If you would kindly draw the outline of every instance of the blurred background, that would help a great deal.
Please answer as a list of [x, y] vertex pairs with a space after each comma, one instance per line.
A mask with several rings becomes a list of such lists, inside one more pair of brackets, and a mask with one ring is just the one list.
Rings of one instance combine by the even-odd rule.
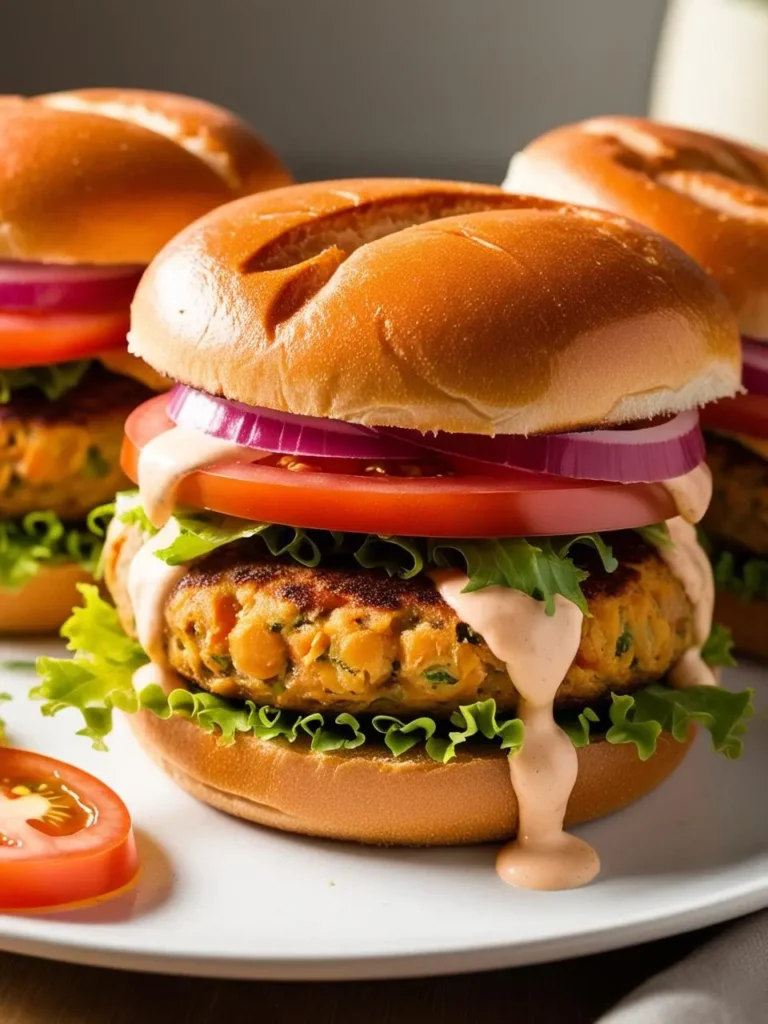
[[665, 0], [125, 0], [2, 0], [0, 15], [0, 92], [34, 93], [81, 86], [140, 86], [199, 95], [231, 108], [251, 120], [301, 179], [366, 174], [408, 174], [501, 181], [511, 152], [547, 128], [600, 112], [645, 113], [655, 53], [666, 6]]

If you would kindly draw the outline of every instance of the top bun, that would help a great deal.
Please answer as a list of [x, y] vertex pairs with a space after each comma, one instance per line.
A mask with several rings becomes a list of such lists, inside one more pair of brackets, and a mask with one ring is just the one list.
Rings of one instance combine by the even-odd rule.
[[0, 97], [0, 258], [52, 262], [147, 263], [171, 237], [197, 217], [240, 195], [289, 183], [290, 175], [249, 126], [228, 111], [202, 101], [169, 94], [129, 90], [96, 89], [52, 94], [33, 98]]
[[708, 277], [671, 242], [621, 217], [539, 199], [508, 195], [494, 187], [435, 181], [373, 179], [299, 185], [236, 201], [209, 214], [176, 237], [147, 269], [133, 303], [129, 348], [160, 372], [203, 391], [274, 410], [374, 425], [488, 434], [551, 431], [638, 419], [687, 408], [737, 391], [740, 368], [738, 332], [727, 304]]
[[563, 201], [592, 204], [633, 218], [672, 239], [710, 273], [730, 301], [743, 334], [768, 342], [768, 153], [714, 136], [631, 117], [603, 117], [556, 129], [534, 141], [512, 159], [504, 187], [514, 192], [526, 191]]

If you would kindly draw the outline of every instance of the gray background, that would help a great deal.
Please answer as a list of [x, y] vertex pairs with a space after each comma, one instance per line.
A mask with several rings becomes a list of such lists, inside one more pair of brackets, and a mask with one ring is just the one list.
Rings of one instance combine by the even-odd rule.
[[511, 151], [550, 126], [600, 112], [644, 112], [654, 49], [666, 0], [0, 0], [0, 92], [30, 93], [87, 85], [132, 85], [198, 94], [234, 109], [252, 121], [301, 178], [365, 174], [417, 174], [499, 181]]

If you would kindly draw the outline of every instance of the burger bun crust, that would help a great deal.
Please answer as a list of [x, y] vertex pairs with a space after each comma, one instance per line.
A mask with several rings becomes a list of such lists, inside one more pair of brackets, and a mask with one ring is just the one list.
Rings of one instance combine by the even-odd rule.
[[145, 264], [182, 228], [215, 207], [251, 191], [287, 184], [291, 179], [285, 168], [248, 125], [226, 110], [188, 97], [132, 90], [99, 89], [69, 92], [31, 98], [0, 96], [0, 259], [70, 263]]
[[58, 565], [44, 566], [22, 587], [14, 589], [0, 588], [0, 635], [56, 633], [72, 612], [72, 608], [80, 603], [80, 596], [76, 584], [93, 582], [93, 576], [74, 563], [64, 563]]
[[[348, 751], [314, 753], [305, 741], [264, 740], [240, 735], [231, 745], [222, 744], [216, 735], [183, 718], [160, 719], [146, 711], [128, 717], [140, 745], [177, 784], [199, 800], [229, 814], [282, 831], [378, 845], [440, 846], [504, 840], [516, 833], [517, 806], [509, 776], [508, 758], [502, 751], [490, 748], [462, 754], [446, 764], [435, 763], [423, 752], [411, 751], [396, 759], [375, 746]], [[642, 762], [632, 745], [612, 745], [600, 739], [579, 750], [579, 775], [568, 806], [565, 825], [572, 826], [608, 814], [637, 800], [665, 780], [683, 760], [694, 732], [682, 744], [663, 732], [654, 756]]]
[[591, 204], [633, 218], [673, 240], [713, 276], [731, 304], [743, 334], [768, 343], [768, 153], [719, 137], [638, 118], [613, 116], [596, 118], [556, 129], [533, 141], [512, 160], [504, 186], [511, 191], [529, 191], [558, 200]]
[[740, 350], [737, 328], [724, 300], [705, 274], [672, 243], [624, 218], [536, 198], [508, 195], [494, 187], [437, 181], [370, 179], [300, 185], [249, 197], [219, 208], [186, 229], [158, 255], [142, 279], [133, 306], [129, 349], [168, 377], [215, 395], [278, 411], [379, 426], [486, 434], [556, 431], [635, 420], [676, 412], [733, 393], [739, 388]]

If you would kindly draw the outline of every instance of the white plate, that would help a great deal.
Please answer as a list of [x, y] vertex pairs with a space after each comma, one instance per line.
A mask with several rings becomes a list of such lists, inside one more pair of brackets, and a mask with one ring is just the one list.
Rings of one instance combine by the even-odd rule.
[[[597, 952], [701, 927], [768, 905], [768, 814], [764, 813], [768, 773], [768, 677], [755, 668], [730, 672], [730, 686], [757, 686], [759, 713], [752, 723], [744, 759], [733, 763], [711, 753], [704, 735], [674, 777], [634, 807], [580, 830], [602, 855], [603, 873], [594, 885], [574, 892], [543, 894], [508, 889], [494, 876], [494, 847], [433, 850], [381, 850], [285, 835], [229, 819], [184, 795], [149, 762], [120, 722], [106, 755], [92, 751], [84, 739], [75, 737], [76, 716], [66, 713], [51, 721], [23, 698], [2, 707], [13, 742], [77, 764], [104, 779], [122, 795], [132, 812], [143, 855], [143, 875], [136, 893], [89, 909], [45, 916], [0, 916], [0, 949], [90, 964], [168, 972], [252, 978], [341, 979], [419, 975], [497, 968]], [[23, 696], [34, 676], [5, 670], [0, 686]], [[0, 659], [31, 657], [33, 645], [0, 646]]]

